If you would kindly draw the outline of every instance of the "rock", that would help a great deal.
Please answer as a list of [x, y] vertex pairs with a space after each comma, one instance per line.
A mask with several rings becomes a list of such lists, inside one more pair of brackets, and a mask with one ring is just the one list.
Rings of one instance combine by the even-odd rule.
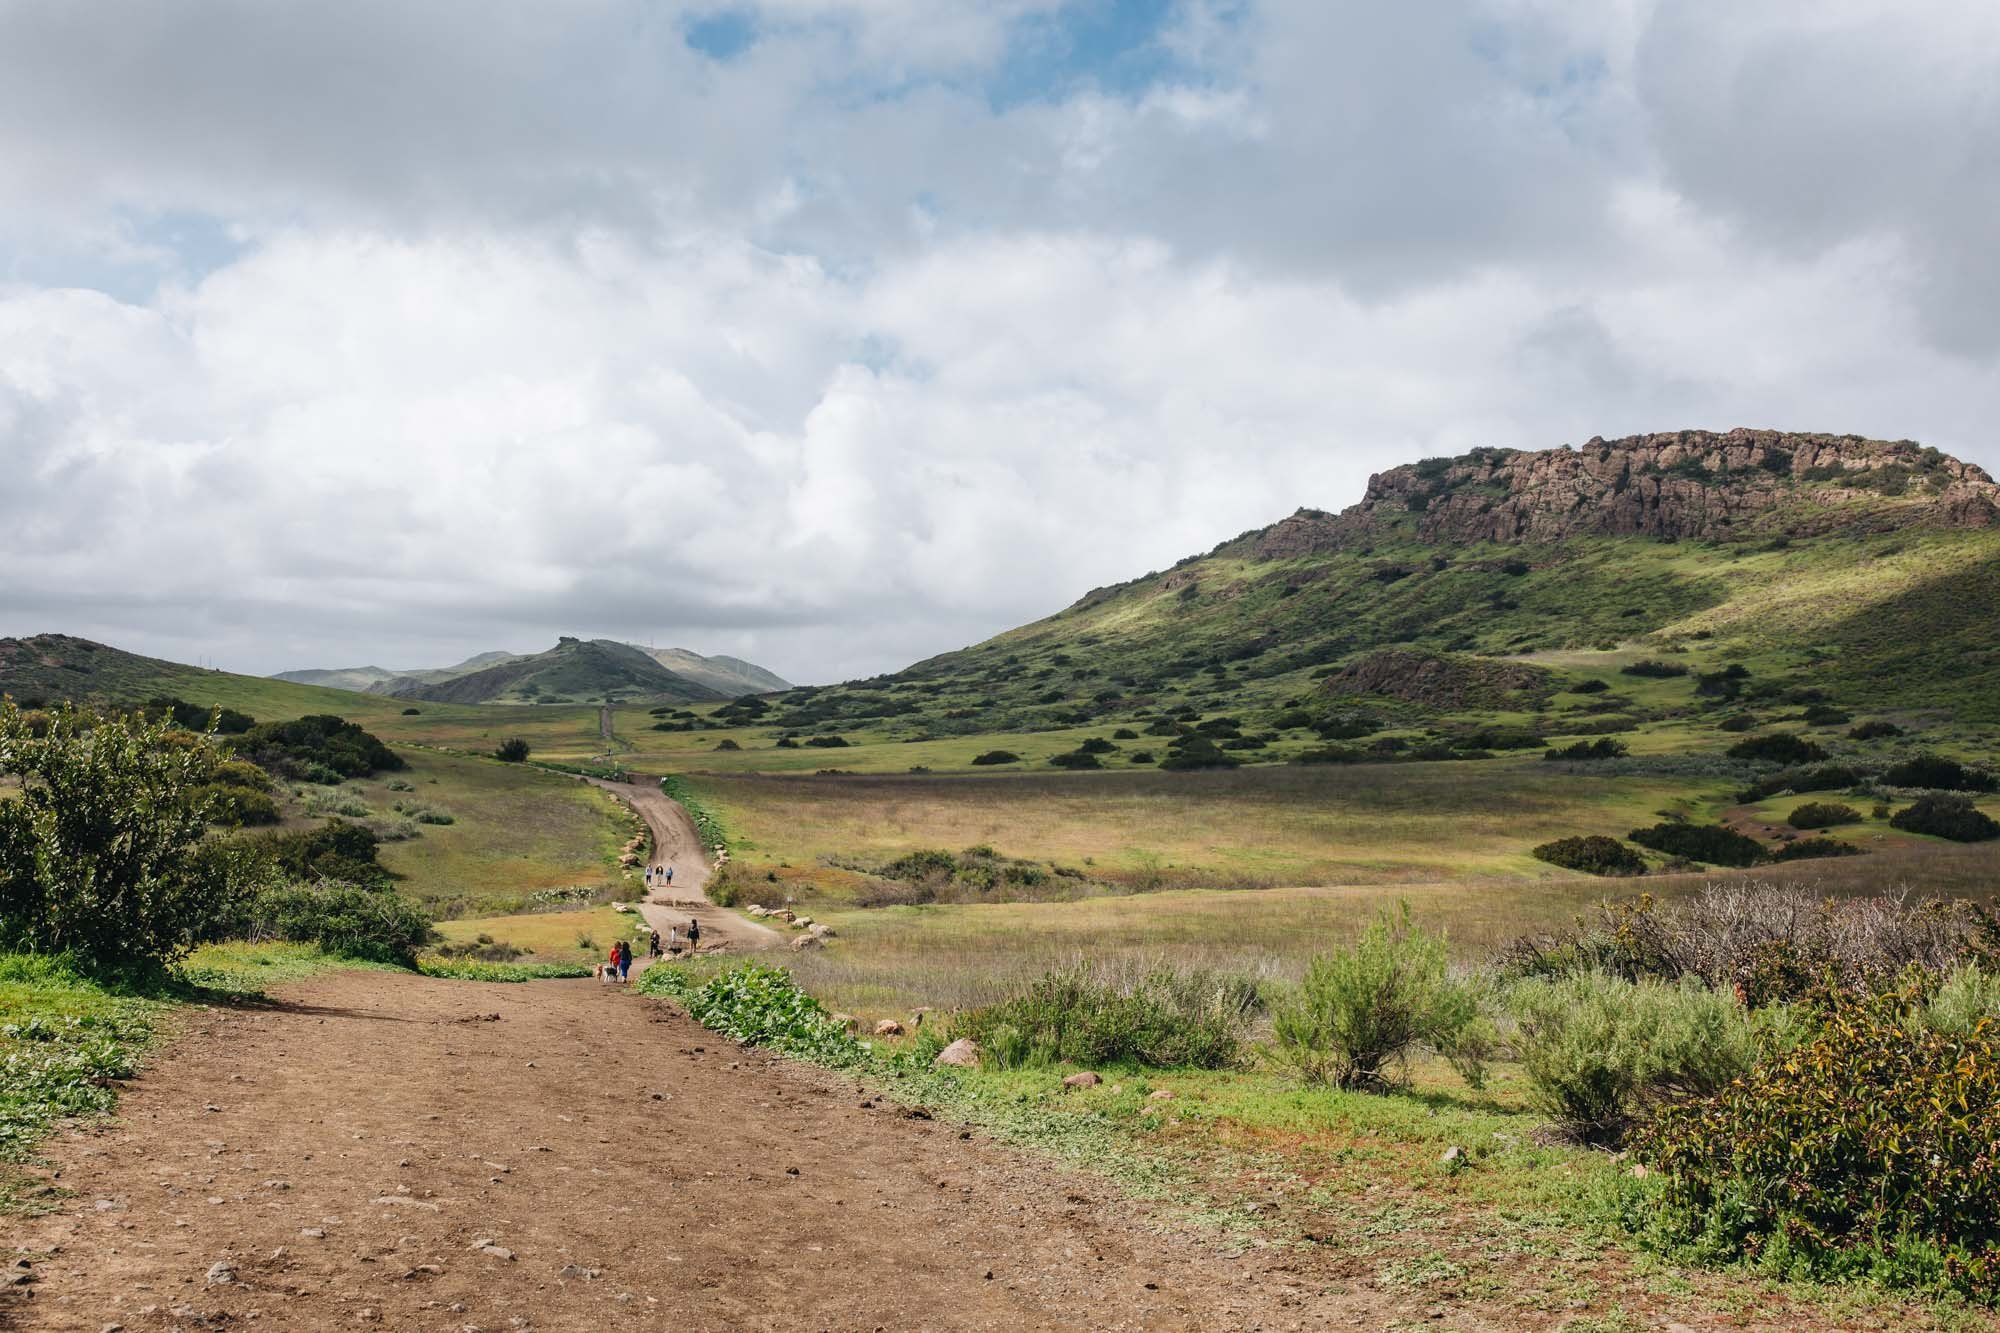
[[300, 1237], [308, 1239], [324, 1239], [326, 1235], [324, 1228], [312, 1227], [300, 1229], [299, 1233]]
[[934, 1059], [934, 1066], [969, 1067], [977, 1067], [980, 1062], [980, 1050], [976, 1042], [969, 1038], [960, 1038], [947, 1045]]
[[1633, 1178], [1642, 1180], [1647, 1178], [1649, 1174], [1649, 1170], [1644, 1164], [1636, 1164], [1631, 1167], [1630, 1173]]
[[1092, 1088], [1100, 1085], [1103, 1081], [1097, 1073], [1085, 1071], [1068, 1076], [1062, 1080], [1062, 1087], [1066, 1090]]
[[806, 934], [795, 937], [790, 946], [793, 952], [802, 952], [810, 948], [821, 946], [822, 942], [820, 937], [810, 934]]
[[1460, 1146], [1454, 1145], [1447, 1148], [1440, 1158], [1440, 1163], [1448, 1167], [1455, 1169], [1466, 1164], [1468, 1160], [1466, 1151]]
[[811, 934], [818, 939], [823, 940], [834, 937], [836, 933], [832, 927], [822, 923], [816, 923], [810, 927]]
[[208, 1285], [226, 1285], [237, 1281], [236, 1271], [227, 1260], [218, 1260], [207, 1270], [206, 1279]]
[[479, 1247], [479, 1252], [492, 1257], [506, 1261], [513, 1261], [516, 1255], [510, 1250], [496, 1244], [489, 1243]]
[[1156, 1102], [1169, 1100], [1173, 1099], [1175, 1095], [1170, 1089], [1156, 1089], [1148, 1095], [1148, 1100]]
[[884, 1018], [875, 1025], [874, 1034], [879, 1037], [891, 1037], [903, 1035], [904, 1031], [903, 1025], [896, 1020]]
[[810, 929], [814, 923], [812, 918], [808, 916], [800, 916], [792, 919], [792, 923], [796, 928], [803, 929]]

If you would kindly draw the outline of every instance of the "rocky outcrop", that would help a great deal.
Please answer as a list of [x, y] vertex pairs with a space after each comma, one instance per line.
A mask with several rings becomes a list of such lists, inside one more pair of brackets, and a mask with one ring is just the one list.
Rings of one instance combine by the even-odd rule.
[[1362, 546], [1397, 535], [1443, 544], [1541, 542], [1586, 535], [1647, 536], [1668, 540], [1800, 536], [1909, 527], [1988, 528], [2000, 523], [2000, 489], [1982, 469], [1913, 443], [1740, 429], [1728, 432], [1678, 431], [1534, 452], [1494, 449], [1398, 467], [1372, 477], [1363, 501], [1337, 515], [1304, 509], [1257, 535], [1253, 550], [1260, 559], [1285, 559]]
[[1356, 660], [1322, 682], [1320, 689], [1329, 695], [1372, 695], [1403, 700], [1442, 710], [1533, 708], [1557, 690], [1559, 682], [1551, 672], [1530, 665], [1401, 650], [1384, 650]]

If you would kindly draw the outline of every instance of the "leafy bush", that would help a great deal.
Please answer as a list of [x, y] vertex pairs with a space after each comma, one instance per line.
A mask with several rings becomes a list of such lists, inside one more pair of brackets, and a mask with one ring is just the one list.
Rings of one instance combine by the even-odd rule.
[[228, 828], [275, 825], [282, 821], [280, 812], [273, 798], [264, 792], [240, 786], [217, 783], [210, 783], [194, 789], [192, 799], [207, 806], [211, 823]]
[[1101, 769], [1103, 766], [1096, 754], [1079, 750], [1054, 754], [1049, 760], [1050, 765], [1063, 769], [1078, 770]]
[[1404, 1082], [1407, 1056], [1416, 1048], [1431, 1049], [1452, 1059], [1475, 1086], [1483, 1079], [1483, 1066], [1472, 1041], [1482, 1013], [1476, 988], [1451, 976], [1444, 938], [1411, 925], [1405, 904], [1370, 923], [1351, 948], [1313, 958], [1301, 984], [1273, 1005], [1274, 1057], [1297, 1071], [1308, 1083], [1380, 1091]]
[[1545, 761], [1588, 761], [1619, 758], [1628, 755], [1628, 749], [1623, 742], [1613, 737], [1606, 736], [1593, 741], [1578, 741], [1566, 746], [1548, 749], [1543, 756]]
[[379, 771], [402, 771], [408, 765], [385, 744], [356, 724], [333, 715], [312, 715], [292, 721], [253, 725], [237, 742], [238, 752], [267, 770], [296, 779], [320, 782], [327, 771], [337, 775], [337, 779], [365, 778]]
[[1849, 856], [1862, 854], [1862, 849], [1855, 845], [1832, 837], [1819, 836], [1787, 844], [1771, 855], [1771, 860], [1776, 863], [1785, 863], [1802, 860]]
[[1644, 859], [1616, 839], [1600, 834], [1562, 838], [1536, 846], [1531, 854], [1538, 859], [1556, 866], [1602, 876], [1624, 876], [1641, 874], [1647, 869]]
[[1632, 831], [1628, 836], [1631, 841], [1664, 854], [1706, 863], [1735, 867], [1747, 867], [1757, 863], [1767, 855], [1764, 846], [1756, 840], [1724, 827], [1669, 821], [1651, 827]]
[[836, 1067], [849, 1067], [867, 1059], [867, 1050], [840, 1024], [836, 1023], [819, 1001], [797, 987], [787, 971], [746, 961], [698, 982], [684, 965], [656, 964], [641, 974], [637, 987], [641, 994], [674, 999], [700, 1024], [737, 1041]]
[[1151, 751], [1139, 750], [1131, 753], [1127, 758], [1130, 763], [1140, 765], [1153, 764], [1156, 758]]
[[1990, 1024], [1957, 1034], [1910, 1021], [1919, 995], [1907, 989], [1866, 996], [1836, 991], [1823, 996], [1805, 1039], [1789, 1044], [1771, 1041], [1748, 1074], [1709, 1095], [1662, 1109], [1635, 1149], [1664, 1175], [1656, 1226], [1659, 1236], [1707, 1258], [1751, 1260], [1771, 1271], [1838, 1279], [1867, 1277], [1990, 1301], [2000, 1298], [2000, 1171], [1993, 1168], [1993, 1145], [2000, 1142], [2000, 1051]]
[[1609, 683], [1601, 679], [1587, 679], [1567, 688], [1569, 693], [1585, 695], [1603, 693], [1609, 689]]
[[1737, 798], [1741, 803], [1750, 804], [1784, 792], [1803, 793], [1843, 790], [1857, 786], [1867, 779], [1859, 770], [1840, 764], [1827, 764], [1807, 769], [1789, 769], [1758, 781], [1739, 791]]
[[159, 696], [148, 700], [142, 707], [148, 715], [166, 718], [182, 729], [204, 733], [212, 729], [220, 735], [240, 735], [256, 724], [253, 717], [233, 709], [202, 707], [170, 696]]
[[1809, 802], [1796, 807], [1787, 818], [1787, 822], [1791, 827], [1804, 830], [1820, 829], [1858, 822], [1861, 818], [1860, 813], [1852, 807], [1839, 803]]
[[1637, 1122], [1674, 1097], [1712, 1093], [1750, 1068], [1756, 1051], [1750, 1023], [1731, 997], [1690, 980], [1672, 984], [1647, 979], [1635, 982], [1595, 973], [1583, 973], [1554, 980], [1536, 979], [1518, 983], [1505, 998], [1516, 1028], [1508, 1040], [1527, 1080], [1530, 1100], [1564, 1135], [1578, 1142], [1615, 1146]]
[[1863, 741], [1895, 737], [1905, 734], [1901, 726], [1885, 720], [1868, 720], [1850, 729], [1848, 736], [1852, 740]]
[[494, 756], [502, 762], [517, 763], [526, 761], [531, 753], [531, 747], [524, 738], [515, 737], [503, 741], [494, 751]]
[[1020, 756], [1014, 752], [1003, 750], [991, 750], [975, 756], [970, 762], [975, 766], [988, 766], [1010, 764], [1020, 762]]
[[807, 748], [848, 748], [850, 743], [843, 737], [839, 735], [815, 735], [805, 739], [803, 743]]
[[1892, 787], [1947, 791], [1992, 792], [1997, 786], [1994, 774], [1968, 767], [1946, 757], [1924, 753], [1894, 764], [1883, 773], [1882, 784]]
[[251, 940], [278, 939], [317, 945], [326, 951], [364, 960], [415, 966], [418, 951], [432, 939], [432, 925], [428, 912], [416, 901], [391, 891], [337, 883], [293, 885], [264, 890], [250, 905], [244, 933]]
[[1976, 807], [1968, 796], [1932, 792], [1920, 797], [1911, 805], [1895, 813], [1890, 820], [1891, 826], [1900, 830], [1939, 837], [1958, 842], [1978, 842], [2000, 837], [2000, 825]]
[[1376, 757], [1351, 747], [1332, 745], [1321, 745], [1302, 751], [1293, 758], [1292, 763], [1307, 765], [1330, 764], [1346, 764], [1367, 762]]
[[1138, 733], [1129, 727], [1121, 727], [1112, 732], [1112, 739], [1118, 741], [1139, 739]]
[[998, 1003], [965, 1013], [953, 1024], [953, 1035], [973, 1037], [1003, 1065], [1128, 1063], [1158, 1068], [1226, 1068], [1238, 1063], [1243, 1029], [1257, 1004], [1254, 984], [1209, 972], [1157, 969], [1123, 980], [1087, 963], [1050, 971], [1022, 991]]
[[1754, 729], [1759, 723], [1755, 715], [1747, 713], [1737, 713], [1724, 718], [1716, 723], [1717, 729], [1724, 732], [1739, 733]]
[[1654, 660], [1643, 660], [1620, 668], [1621, 674], [1643, 678], [1666, 679], [1687, 676], [1688, 668], [1684, 665]]
[[1816, 743], [1793, 734], [1780, 732], [1745, 738], [1732, 746], [1726, 752], [1729, 757], [1745, 760], [1786, 764], [1801, 764], [1817, 762], [1826, 759], [1826, 751]]
[[1187, 770], [1237, 767], [1241, 761], [1221, 749], [1214, 740], [1206, 736], [1195, 734], [1182, 736], [1170, 743], [1168, 755], [1159, 767], [1166, 770]]
[[718, 751], [740, 751], [742, 746], [732, 738], [725, 737], [718, 741], [714, 748]]
[[1831, 705], [1823, 704], [1814, 704], [1806, 709], [1802, 718], [1808, 725], [1817, 727], [1845, 725], [1853, 720], [1851, 713]]
[[384, 888], [390, 883], [388, 872], [377, 861], [378, 838], [369, 828], [332, 818], [316, 829], [259, 835], [241, 844], [254, 862], [263, 866], [271, 877], [294, 881], [331, 880]]
[[51, 714], [40, 736], [11, 703], [0, 704], [0, 775], [18, 777], [22, 787], [14, 799], [0, 800], [0, 948], [74, 957], [81, 966], [96, 972], [152, 969], [172, 961], [212, 934], [247, 889], [240, 859], [202, 841], [211, 809], [200, 791], [216, 771], [213, 747], [191, 740], [168, 719], [150, 720], [142, 715], [89, 720], [69, 707]]

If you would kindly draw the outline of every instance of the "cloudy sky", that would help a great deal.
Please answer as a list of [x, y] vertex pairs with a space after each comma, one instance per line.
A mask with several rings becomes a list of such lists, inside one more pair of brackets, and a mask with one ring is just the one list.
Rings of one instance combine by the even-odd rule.
[[487, 648], [536, 649], [566, 631], [741, 653], [806, 682], [875, 672], [978, 639], [1306, 505], [1343, 506], [1381, 466], [1486, 444], [1536, 448], [1646, 430], [1751, 425], [1908, 437], [2000, 465], [2000, 6], [1947, 0], [935, 0], [566, 0], [562, 2], [0, 1], [0, 635], [60, 630], [251, 673], [308, 665], [432, 665]]

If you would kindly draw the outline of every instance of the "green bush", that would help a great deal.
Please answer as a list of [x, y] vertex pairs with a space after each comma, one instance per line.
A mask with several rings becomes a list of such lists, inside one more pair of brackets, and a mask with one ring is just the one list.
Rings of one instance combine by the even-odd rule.
[[334, 715], [315, 715], [285, 722], [259, 724], [249, 729], [236, 743], [239, 753], [267, 770], [296, 779], [320, 782], [328, 771], [340, 779], [363, 778], [381, 771], [401, 771], [408, 765], [385, 744], [359, 726]]
[[1096, 754], [1079, 750], [1052, 755], [1048, 761], [1051, 766], [1073, 770], [1101, 769], [1103, 766]]
[[1194, 734], [1182, 736], [1170, 743], [1167, 757], [1160, 765], [1161, 769], [1182, 771], [1210, 768], [1229, 768], [1238, 766], [1241, 761], [1224, 751], [1208, 736]]
[[1686, 676], [1689, 669], [1683, 665], [1654, 660], [1645, 660], [1620, 667], [1621, 674], [1643, 678], [1666, 679]]
[[1092, 755], [1101, 755], [1115, 752], [1119, 747], [1109, 740], [1099, 737], [1092, 737], [1084, 740], [1077, 748], [1077, 753]]
[[1789, 733], [1777, 732], [1747, 738], [1730, 747], [1726, 753], [1731, 758], [1754, 761], [1787, 764], [1801, 764], [1817, 762], [1826, 759], [1826, 751], [1816, 743]]
[[1415, 1049], [1431, 1049], [1453, 1060], [1476, 1086], [1483, 1078], [1483, 1066], [1472, 1038], [1481, 1026], [1480, 996], [1474, 985], [1451, 976], [1444, 938], [1411, 925], [1406, 904], [1370, 923], [1351, 948], [1314, 957], [1301, 984], [1273, 1004], [1273, 1056], [1309, 1083], [1375, 1091], [1387, 1090], [1405, 1081], [1407, 1056]]
[[1767, 850], [1758, 841], [1724, 827], [1669, 821], [1647, 828], [1634, 830], [1628, 836], [1630, 841], [1667, 855], [1705, 863], [1735, 867], [1749, 867], [1764, 859]]
[[805, 739], [803, 743], [807, 748], [848, 748], [850, 744], [845, 738], [839, 735], [815, 735]]
[[337, 883], [274, 887], [258, 894], [250, 906], [244, 933], [251, 940], [273, 939], [315, 944], [331, 953], [364, 960], [415, 966], [417, 953], [433, 937], [430, 914], [416, 901], [391, 891]]
[[1759, 724], [1756, 715], [1745, 713], [1737, 713], [1724, 718], [1716, 723], [1717, 729], [1724, 732], [1739, 733], [1754, 729]]
[[746, 961], [698, 982], [685, 966], [659, 963], [642, 973], [636, 987], [643, 994], [674, 999], [700, 1024], [735, 1040], [835, 1067], [853, 1066], [867, 1059], [867, 1051], [816, 999], [798, 988], [787, 971]]
[[1203, 971], [1178, 972], [1158, 968], [1135, 978], [1120, 980], [1086, 963], [1050, 971], [1022, 991], [998, 1003], [964, 1013], [953, 1023], [952, 1034], [973, 1038], [1003, 1067], [1062, 1062], [1089, 1066], [1123, 1063], [1159, 1068], [1227, 1068], [1239, 1062], [1243, 1030], [1256, 1005], [1256, 988], [1246, 981]]
[[316, 829], [261, 834], [240, 843], [254, 863], [263, 866], [270, 877], [299, 882], [331, 880], [385, 888], [390, 882], [388, 871], [377, 861], [378, 836], [367, 827], [331, 818]]
[[1624, 757], [1629, 753], [1626, 745], [1615, 737], [1606, 736], [1593, 741], [1578, 741], [1566, 746], [1548, 749], [1543, 755], [1544, 761], [1591, 761]]
[[1891, 787], [1948, 791], [1989, 792], [1995, 790], [1996, 780], [1993, 774], [1968, 767], [1946, 757], [1927, 753], [1915, 756], [1893, 765], [1885, 771], [1881, 779], [1883, 784]]
[[1609, 689], [1609, 683], [1601, 679], [1592, 679], [1584, 680], [1567, 688], [1569, 693], [1585, 695], [1603, 693]]
[[1674, 984], [1650, 980], [1632, 982], [1596, 973], [1520, 982], [1506, 994], [1506, 1007], [1516, 1026], [1508, 1041], [1528, 1083], [1531, 1102], [1574, 1142], [1617, 1145], [1630, 1129], [1671, 1098], [1714, 1092], [1749, 1069], [1756, 1051], [1748, 1018], [1731, 997], [1689, 980]]
[[219, 735], [240, 735], [255, 726], [255, 718], [234, 709], [205, 707], [168, 696], [160, 696], [147, 700], [142, 709], [149, 715], [164, 718], [187, 730], [203, 733], [213, 730]]
[[210, 783], [194, 789], [192, 795], [194, 800], [207, 804], [210, 822], [221, 827], [232, 828], [275, 825], [281, 822], [281, 814], [274, 799], [264, 792], [240, 786], [217, 783]]
[[1601, 835], [1586, 835], [1559, 839], [1534, 847], [1531, 854], [1538, 859], [1556, 866], [1602, 876], [1624, 876], [1641, 874], [1647, 869], [1644, 859], [1616, 839]]
[[1787, 822], [1791, 827], [1803, 830], [1821, 829], [1858, 822], [1861, 818], [1860, 813], [1852, 807], [1838, 803], [1809, 802], [1796, 807], [1787, 818]]
[[718, 751], [740, 751], [742, 746], [732, 738], [725, 737], [718, 741], [714, 748]]
[[1895, 813], [1890, 820], [1891, 826], [1900, 830], [1939, 837], [1958, 842], [1978, 842], [2000, 837], [2000, 825], [1976, 807], [1968, 796], [1933, 792], [1920, 797], [1911, 805]]
[[12, 703], [0, 703], [0, 775], [20, 779], [16, 797], [0, 801], [0, 949], [75, 957], [79, 966], [97, 973], [150, 970], [170, 962], [213, 934], [248, 890], [242, 859], [204, 840], [211, 810], [201, 791], [216, 771], [213, 745], [192, 739], [169, 720], [135, 715], [92, 719], [65, 707], [32, 726]]
[[975, 756], [970, 762], [975, 766], [987, 766], [1011, 764], [1020, 762], [1021, 757], [1014, 752], [1003, 750], [991, 750]]
[[462, 980], [511, 983], [548, 979], [578, 978], [592, 976], [592, 966], [580, 963], [526, 963], [433, 955], [424, 955], [417, 958], [416, 969], [425, 976]]
[[1983, 1022], [1992, 1034], [2000, 1034], [2000, 972], [1985, 970], [1971, 962], [1962, 962], [1944, 975], [1923, 1003], [1921, 1019], [1925, 1026], [1943, 1035], [1964, 1038], [1977, 1035]]
[[1775, 863], [1787, 863], [1801, 860], [1862, 855], [1862, 849], [1855, 845], [1832, 837], [1818, 836], [1786, 844], [1770, 856]]
[[531, 753], [531, 747], [524, 738], [514, 737], [504, 741], [495, 749], [494, 756], [502, 762], [517, 763], [526, 761]]
[[1769, 1043], [1751, 1071], [1708, 1095], [1663, 1108], [1635, 1146], [1664, 1176], [1654, 1227], [1659, 1238], [1708, 1259], [1748, 1260], [1770, 1271], [1839, 1280], [1863, 1277], [1991, 1302], [2000, 1298], [2000, 1176], [1992, 1157], [2000, 1136], [2000, 1050], [1990, 1023], [1961, 1034], [1911, 1021], [1921, 995], [1907, 990], [1860, 996], [1838, 991], [1823, 996], [1803, 1041]]
[[1896, 737], [1905, 734], [1903, 727], [1885, 720], [1868, 720], [1850, 729], [1848, 736], [1852, 740], [1863, 741]]

